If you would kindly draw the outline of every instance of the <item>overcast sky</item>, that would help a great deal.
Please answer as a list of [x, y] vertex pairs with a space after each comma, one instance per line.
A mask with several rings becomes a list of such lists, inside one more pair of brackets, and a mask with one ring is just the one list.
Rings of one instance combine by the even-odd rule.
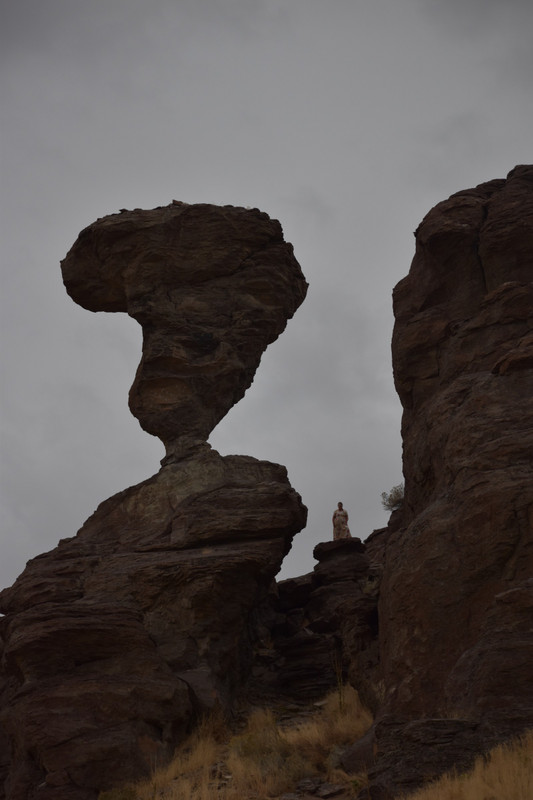
[[349, 511], [352, 534], [364, 538], [388, 521], [379, 495], [402, 480], [399, 402], [394, 391], [390, 356], [392, 287], [407, 273], [414, 250], [413, 231], [430, 208], [451, 193], [506, 174], [518, 163], [531, 163], [533, 122], [533, 4], [528, 0], [4, 0], [0, 3], [1, 225], [2, 512], [0, 587], [11, 584], [30, 559], [75, 533], [102, 500], [156, 473], [164, 451], [160, 442], [142, 431], [127, 409], [127, 396], [141, 353], [141, 326], [123, 314], [91, 314], [75, 304], [64, 291], [59, 264], [82, 229], [99, 217], [127, 208], [151, 208], [177, 201], [256, 206], [280, 221], [311, 286], [306, 300], [277, 342], [267, 350], [250, 391], [213, 432], [210, 442], [222, 453], [246, 454], [287, 465], [291, 482], [309, 509], [308, 528], [297, 536], [280, 577], [302, 574], [313, 569], [312, 547], [331, 537], [331, 513], [340, 499]]

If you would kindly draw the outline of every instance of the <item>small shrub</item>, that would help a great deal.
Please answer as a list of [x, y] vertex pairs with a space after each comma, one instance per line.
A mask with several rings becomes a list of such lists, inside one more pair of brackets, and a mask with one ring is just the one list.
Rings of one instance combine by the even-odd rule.
[[381, 497], [382, 505], [385, 510], [392, 512], [401, 508], [404, 500], [404, 483], [392, 487], [391, 492], [382, 492]]

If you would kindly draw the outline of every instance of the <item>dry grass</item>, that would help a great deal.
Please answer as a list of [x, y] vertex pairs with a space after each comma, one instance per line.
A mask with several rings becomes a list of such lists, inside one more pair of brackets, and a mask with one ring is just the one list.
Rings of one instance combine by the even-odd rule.
[[271, 710], [257, 711], [249, 718], [246, 731], [230, 741], [227, 765], [232, 778], [226, 794], [220, 796], [227, 800], [240, 800], [251, 795], [259, 798], [272, 797], [290, 790], [299, 779], [319, 774], [326, 780], [348, 785], [352, 780], [336, 766], [335, 749], [354, 742], [367, 731], [373, 721], [368, 711], [362, 708], [356, 691], [351, 687], [344, 687], [342, 694], [332, 692], [321, 706], [319, 711], [310, 717], [287, 727], [278, 724]]
[[[336, 749], [354, 741], [365, 733], [371, 723], [370, 715], [361, 706], [356, 692], [350, 687], [344, 687], [343, 696], [337, 691], [328, 696], [315, 715], [289, 726], [280, 724], [271, 710], [259, 710], [251, 714], [243, 731], [233, 737], [217, 716], [204, 722], [181, 748], [168, 766], [155, 772], [151, 779], [133, 786], [101, 793], [100, 800], [252, 800], [272, 800], [281, 794], [292, 790], [299, 779], [317, 775], [331, 782], [357, 788], [354, 794], [365, 784], [365, 776], [349, 776], [336, 767]], [[404, 800], [533, 800], [533, 730], [527, 735], [510, 744], [498, 746], [485, 757], [479, 759], [470, 773], [463, 775], [448, 775], [409, 796]]]
[[408, 800], [533, 800], [533, 730], [530, 733], [512, 743], [498, 746], [486, 756], [478, 759], [472, 771], [464, 775], [449, 774], [434, 783], [408, 796]]
[[[336, 767], [335, 749], [351, 743], [364, 734], [372, 722], [370, 714], [362, 708], [357, 693], [350, 687], [344, 687], [342, 694], [338, 691], [330, 694], [313, 715], [289, 726], [279, 725], [272, 710], [258, 710], [251, 714], [243, 731], [235, 736], [221, 730], [220, 719], [206, 721], [177, 752], [172, 762], [166, 768], [156, 771], [151, 779], [119, 791], [131, 793], [122, 796], [134, 800], [152, 800], [157, 797], [167, 800], [262, 800], [275, 797], [294, 788], [298, 780], [320, 774], [323, 779], [350, 786], [354, 780]], [[109, 792], [101, 795], [101, 800], [119, 800], [120, 795]]]
[[[175, 755], [172, 761], [165, 767], [157, 769], [149, 780], [141, 782], [130, 788], [133, 793], [132, 800], [151, 800], [155, 797], [172, 799], [209, 800], [215, 796], [210, 790], [217, 775], [217, 764], [221, 757], [227, 732], [221, 715], [215, 714], [202, 722]], [[111, 796], [108, 800], [115, 800]]]
[[289, 744], [305, 755], [307, 763], [313, 765], [317, 772], [328, 772], [332, 752], [339, 747], [355, 741], [366, 733], [372, 723], [372, 718], [369, 712], [361, 706], [357, 692], [351, 686], [343, 687], [342, 695], [334, 691], [327, 696], [321, 708], [321, 713], [283, 733]]

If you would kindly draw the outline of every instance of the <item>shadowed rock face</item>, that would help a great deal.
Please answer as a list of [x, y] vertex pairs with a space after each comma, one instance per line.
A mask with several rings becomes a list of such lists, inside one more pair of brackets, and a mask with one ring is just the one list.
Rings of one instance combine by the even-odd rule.
[[167, 759], [199, 714], [218, 704], [230, 709], [249, 671], [254, 641], [252, 616], [278, 571], [294, 535], [305, 526], [306, 509], [288, 481], [284, 467], [244, 456], [219, 456], [205, 441], [212, 429], [249, 387], [264, 348], [278, 336], [306, 294], [306, 282], [278, 223], [257, 210], [174, 204], [166, 208], [120, 213], [98, 221], [83, 231], [61, 266], [68, 293], [88, 310], [126, 311], [144, 326], [143, 356], [130, 395], [130, 406], [144, 428], [164, 440], [168, 453], [157, 475], [103, 502], [73, 538], [62, 540], [56, 549], [33, 559], [13, 586], [0, 593], [2, 664], [0, 680], [0, 744], [7, 742], [7, 755], [0, 758], [0, 797], [13, 800], [94, 800], [100, 790], [149, 773], [154, 765]]
[[278, 225], [257, 211], [174, 204], [169, 208], [112, 215], [85, 230], [62, 265], [68, 292], [86, 308], [128, 312], [144, 325], [143, 357], [129, 401], [142, 426], [165, 441], [168, 454], [158, 475], [104, 502], [75, 537], [31, 562], [13, 587], [0, 593], [2, 668], [0, 679], [0, 770], [7, 800], [94, 800], [99, 789], [146, 772], [156, 760], [165, 759], [199, 712], [219, 703], [230, 708], [245, 682], [251, 697], [303, 699], [336, 682], [333, 655], [376, 714], [376, 723], [364, 741], [342, 757], [347, 769], [370, 765], [371, 800], [389, 800], [454, 766], [466, 769], [478, 753], [531, 725], [533, 715], [531, 618], [533, 598], [533, 167], [517, 167], [506, 177], [456, 194], [430, 211], [416, 232], [416, 252], [409, 275], [395, 287], [394, 377], [403, 408], [405, 503], [384, 528], [367, 539], [318, 545], [315, 573], [277, 585], [271, 583], [294, 534], [304, 526], [306, 512], [281, 467], [242, 456], [221, 457], [204, 442], [209, 432], [250, 383], [263, 348], [277, 336], [305, 294], [305, 282]]
[[[379, 758], [376, 781], [387, 784], [390, 794], [376, 786], [375, 797], [388, 797], [422, 778], [420, 765], [431, 759], [420, 749], [439, 749], [439, 771], [460, 762], [459, 752], [469, 755], [532, 724], [533, 708], [531, 611], [533, 604], [533, 220], [533, 166], [516, 167], [506, 178], [456, 194], [430, 211], [416, 232], [416, 253], [408, 276], [394, 290], [393, 364], [396, 386], [404, 408], [402, 428], [404, 453], [405, 495], [402, 528], [388, 536], [379, 603], [381, 672], [388, 696], [376, 728]], [[402, 753], [391, 745], [401, 740]]]
[[377, 588], [379, 584], [379, 572], [370, 561], [364, 544], [356, 537], [317, 544], [313, 553], [318, 562], [313, 573], [282, 581], [275, 585], [258, 613], [258, 630], [262, 630], [262, 646], [256, 649], [256, 658], [246, 689], [253, 702], [265, 705], [300, 704], [320, 699], [328, 692], [339, 688], [339, 680], [349, 680], [358, 691], [363, 703], [367, 701], [366, 683], [371, 680], [377, 654], [376, 627]]

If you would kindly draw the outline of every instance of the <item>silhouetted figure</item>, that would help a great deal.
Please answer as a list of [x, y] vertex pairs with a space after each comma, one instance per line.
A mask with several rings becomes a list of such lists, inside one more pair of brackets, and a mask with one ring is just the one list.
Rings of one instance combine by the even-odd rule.
[[351, 538], [351, 534], [348, 525], [348, 512], [343, 507], [343, 503], [339, 501], [337, 509], [334, 511], [332, 519], [333, 525], [333, 540], [348, 538]]

